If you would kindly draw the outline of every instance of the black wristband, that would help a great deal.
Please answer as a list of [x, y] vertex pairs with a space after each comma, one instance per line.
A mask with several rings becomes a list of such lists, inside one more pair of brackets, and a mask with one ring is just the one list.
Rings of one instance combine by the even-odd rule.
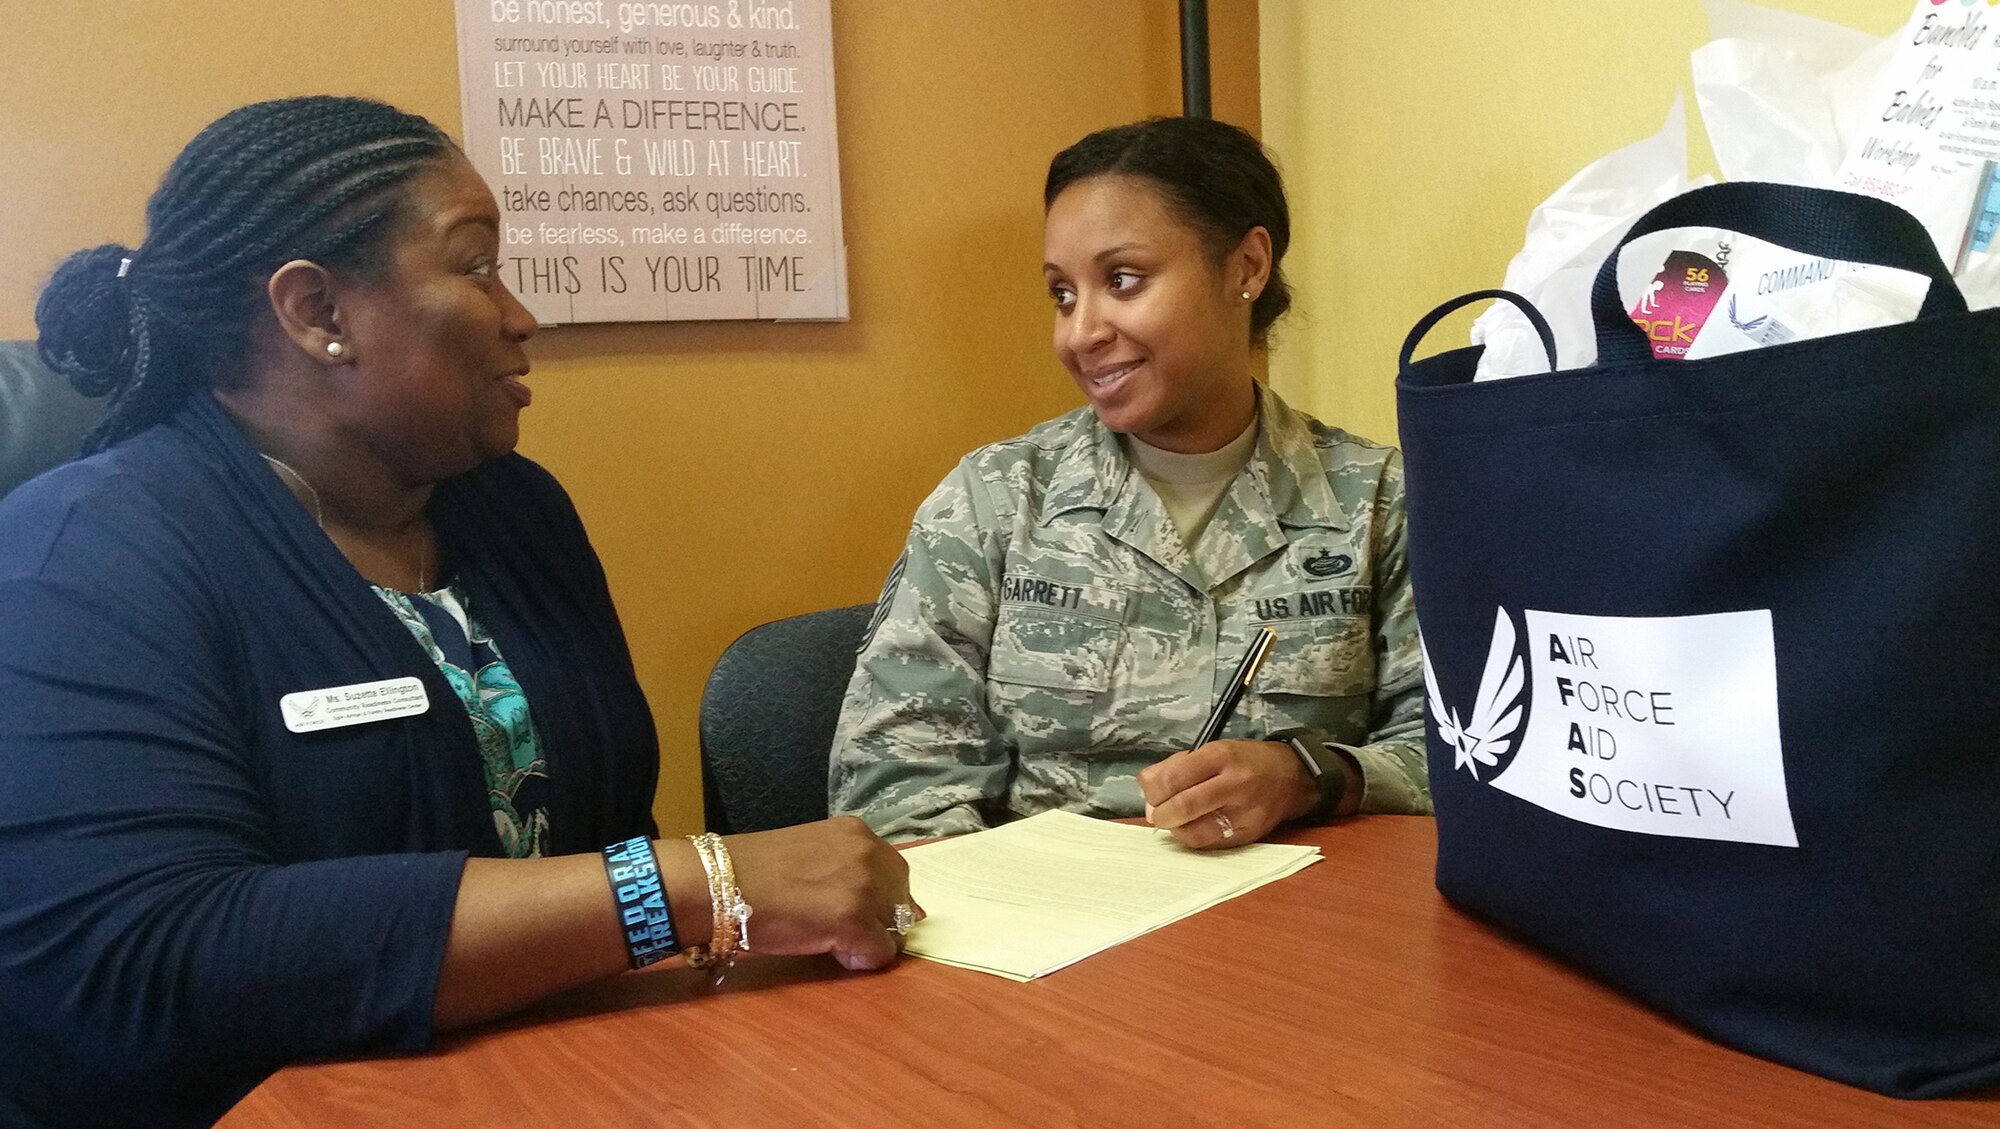
[[1331, 748], [1324, 734], [1308, 728], [1289, 728], [1266, 734], [1262, 740], [1288, 744], [1299, 757], [1318, 786], [1319, 797], [1313, 807], [1295, 821], [1302, 824], [1323, 824], [1330, 820], [1339, 807], [1347, 786], [1347, 775], [1339, 761], [1346, 759], [1339, 752]]
[[646, 836], [640, 836], [602, 849], [604, 865], [621, 918], [631, 969], [639, 969], [676, 954], [680, 950], [651, 842]]

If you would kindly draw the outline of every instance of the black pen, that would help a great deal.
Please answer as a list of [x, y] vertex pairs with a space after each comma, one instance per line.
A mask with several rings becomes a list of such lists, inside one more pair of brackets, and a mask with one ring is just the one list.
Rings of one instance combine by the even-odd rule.
[[1198, 748], [1218, 738], [1265, 659], [1275, 639], [1276, 633], [1272, 627], [1264, 626], [1258, 628], [1247, 652], [1224, 689], [1221, 697], [1206, 722], [1197, 741], [1190, 748]]

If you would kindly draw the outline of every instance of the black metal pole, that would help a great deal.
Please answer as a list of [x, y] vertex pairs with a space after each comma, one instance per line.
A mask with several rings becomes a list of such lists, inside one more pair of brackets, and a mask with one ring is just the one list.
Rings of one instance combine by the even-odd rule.
[[1180, 27], [1182, 56], [1183, 116], [1211, 118], [1209, 50], [1207, 0], [1180, 0]]

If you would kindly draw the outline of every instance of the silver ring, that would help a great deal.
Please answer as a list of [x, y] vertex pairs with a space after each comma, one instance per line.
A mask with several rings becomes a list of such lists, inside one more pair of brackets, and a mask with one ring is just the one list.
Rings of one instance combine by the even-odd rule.
[[915, 916], [914, 907], [908, 903], [897, 903], [893, 908], [894, 922], [890, 927], [891, 931], [899, 935], [907, 934], [915, 923]]
[[1213, 813], [1213, 817], [1221, 829], [1221, 836], [1224, 840], [1234, 838], [1235, 828], [1233, 823], [1227, 815], [1218, 811]]

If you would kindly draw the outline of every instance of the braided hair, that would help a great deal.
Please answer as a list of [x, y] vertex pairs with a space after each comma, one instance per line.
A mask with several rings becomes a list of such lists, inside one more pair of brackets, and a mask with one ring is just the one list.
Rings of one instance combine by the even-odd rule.
[[1095, 176], [1120, 175], [1144, 178], [1158, 190], [1171, 211], [1199, 235], [1213, 262], [1220, 263], [1253, 227], [1264, 226], [1271, 239], [1272, 266], [1266, 285], [1251, 305], [1251, 341], [1262, 347], [1271, 326], [1291, 305], [1290, 289], [1280, 265], [1289, 244], [1289, 216], [1281, 177], [1260, 142], [1239, 127], [1207, 118], [1159, 117], [1093, 132], [1058, 154], [1051, 163], [1045, 184], [1045, 209], [1071, 184]]
[[35, 309], [41, 357], [86, 396], [110, 398], [104, 416], [85, 442], [85, 451], [100, 450], [165, 418], [195, 389], [234, 380], [248, 353], [251, 328], [267, 305], [263, 287], [279, 266], [298, 258], [369, 277], [387, 262], [384, 234], [392, 227], [403, 184], [456, 147], [435, 125], [382, 103], [357, 98], [317, 96], [263, 102], [236, 109], [204, 128], [178, 155], [147, 204], [147, 239], [135, 250], [112, 243], [74, 253], [59, 266], [41, 293]]

